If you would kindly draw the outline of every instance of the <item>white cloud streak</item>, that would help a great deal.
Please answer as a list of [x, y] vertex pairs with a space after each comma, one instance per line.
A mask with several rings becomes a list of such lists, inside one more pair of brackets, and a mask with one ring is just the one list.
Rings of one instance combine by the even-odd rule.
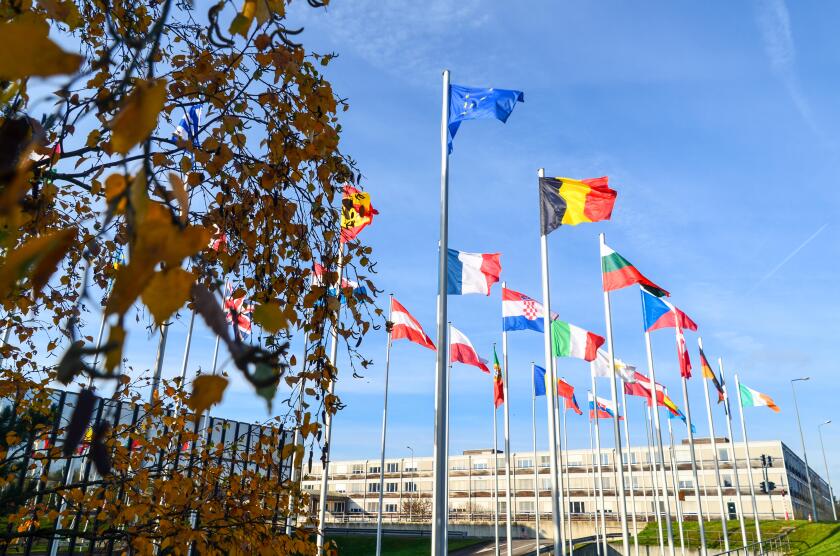
[[767, 273], [747, 291], [747, 294], [751, 293], [763, 283], [771, 277], [787, 263], [806, 246], [818, 236], [829, 224], [825, 223], [803, 242], [792, 251], [780, 262]]

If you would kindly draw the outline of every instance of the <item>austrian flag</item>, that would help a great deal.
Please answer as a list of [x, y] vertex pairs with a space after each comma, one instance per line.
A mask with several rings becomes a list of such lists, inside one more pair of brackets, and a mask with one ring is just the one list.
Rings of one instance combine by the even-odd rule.
[[419, 323], [397, 300], [392, 298], [391, 314], [390, 319], [392, 324], [391, 331], [391, 339], [405, 339], [430, 349], [436, 351], [434, 343], [424, 331]]
[[459, 295], [474, 293], [488, 295], [493, 284], [499, 281], [501, 272], [500, 253], [471, 253], [448, 249], [447, 270], [447, 294]]
[[468, 338], [461, 332], [451, 325], [449, 326], [450, 334], [449, 342], [450, 344], [450, 362], [459, 362], [477, 367], [485, 373], [490, 374], [490, 370], [487, 366], [488, 361], [483, 359], [479, 356]]

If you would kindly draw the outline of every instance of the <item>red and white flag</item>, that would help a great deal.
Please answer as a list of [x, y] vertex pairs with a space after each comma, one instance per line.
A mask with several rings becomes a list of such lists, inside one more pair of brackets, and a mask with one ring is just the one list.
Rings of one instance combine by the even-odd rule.
[[489, 375], [490, 371], [487, 365], [488, 361], [479, 356], [468, 338], [453, 326], [450, 325], [450, 362], [459, 362], [477, 367]]
[[678, 354], [680, 366], [681, 376], [687, 379], [691, 378], [691, 365], [688, 351], [686, 347], [685, 338], [681, 327], [677, 324], [675, 328], [676, 332], [676, 338]]
[[406, 339], [436, 352], [436, 347], [431, 339], [423, 330], [419, 323], [396, 299], [392, 299], [391, 315], [390, 319], [392, 323], [391, 336], [392, 339]]
[[224, 309], [226, 316], [227, 323], [233, 322], [235, 316], [237, 325], [240, 331], [245, 334], [250, 334], [252, 323], [249, 315], [253, 310], [253, 306], [245, 303], [245, 295], [234, 299], [233, 295], [233, 285], [229, 281], [227, 284], [227, 295], [224, 300]]

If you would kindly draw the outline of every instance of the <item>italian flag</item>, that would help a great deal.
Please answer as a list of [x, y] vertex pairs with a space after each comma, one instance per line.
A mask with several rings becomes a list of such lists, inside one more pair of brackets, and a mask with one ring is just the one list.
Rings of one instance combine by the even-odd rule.
[[605, 339], [602, 337], [566, 322], [554, 320], [551, 325], [552, 352], [555, 357], [573, 357], [583, 359], [587, 361], [592, 361], [596, 358], [598, 348], [605, 343]]
[[669, 293], [652, 282], [643, 275], [627, 260], [611, 248], [605, 244], [601, 244], [601, 255], [603, 279], [603, 287], [604, 291], [611, 291], [621, 289], [636, 284], [645, 285], [650, 292], [658, 297], [669, 296]]
[[756, 407], [765, 406], [778, 413], [780, 409], [771, 398], [767, 395], [750, 388], [740, 383], [740, 398], [742, 407]]

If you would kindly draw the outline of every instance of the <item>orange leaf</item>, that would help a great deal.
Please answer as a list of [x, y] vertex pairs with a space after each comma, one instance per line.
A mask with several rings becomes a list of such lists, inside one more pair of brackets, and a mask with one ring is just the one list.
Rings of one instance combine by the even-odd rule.
[[125, 154], [134, 146], [147, 138], [156, 127], [159, 113], [163, 108], [166, 97], [166, 81], [160, 80], [142, 81], [138, 82], [133, 92], [123, 101], [120, 111], [109, 126], [112, 130], [111, 144], [115, 152]]
[[0, 269], [0, 296], [6, 296], [17, 281], [25, 276], [30, 274], [31, 286], [35, 292], [39, 292], [55, 271], [59, 263], [68, 252], [76, 236], [77, 230], [72, 227], [31, 239], [16, 249], [10, 251]]
[[218, 403], [222, 400], [223, 394], [228, 385], [228, 380], [223, 377], [216, 375], [203, 375], [198, 377], [193, 381], [192, 392], [191, 396], [187, 399], [186, 404], [194, 411], [199, 414], [213, 405]]
[[171, 315], [185, 304], [189, 298], [191, 287], [196, 277], [190, 272], [177, 267], [155, 273], [141, 295], [143, 301], [148, 307], [158, 325], [166, 321]]
[[28, 11], [15, 20], [0, 24], [0, 79], [15, 80], [31, 76], [47, 76], [74, 73], [81, 65], [83, 57], [63, 50], [48, 37], [49, 27], [45, 20]]

